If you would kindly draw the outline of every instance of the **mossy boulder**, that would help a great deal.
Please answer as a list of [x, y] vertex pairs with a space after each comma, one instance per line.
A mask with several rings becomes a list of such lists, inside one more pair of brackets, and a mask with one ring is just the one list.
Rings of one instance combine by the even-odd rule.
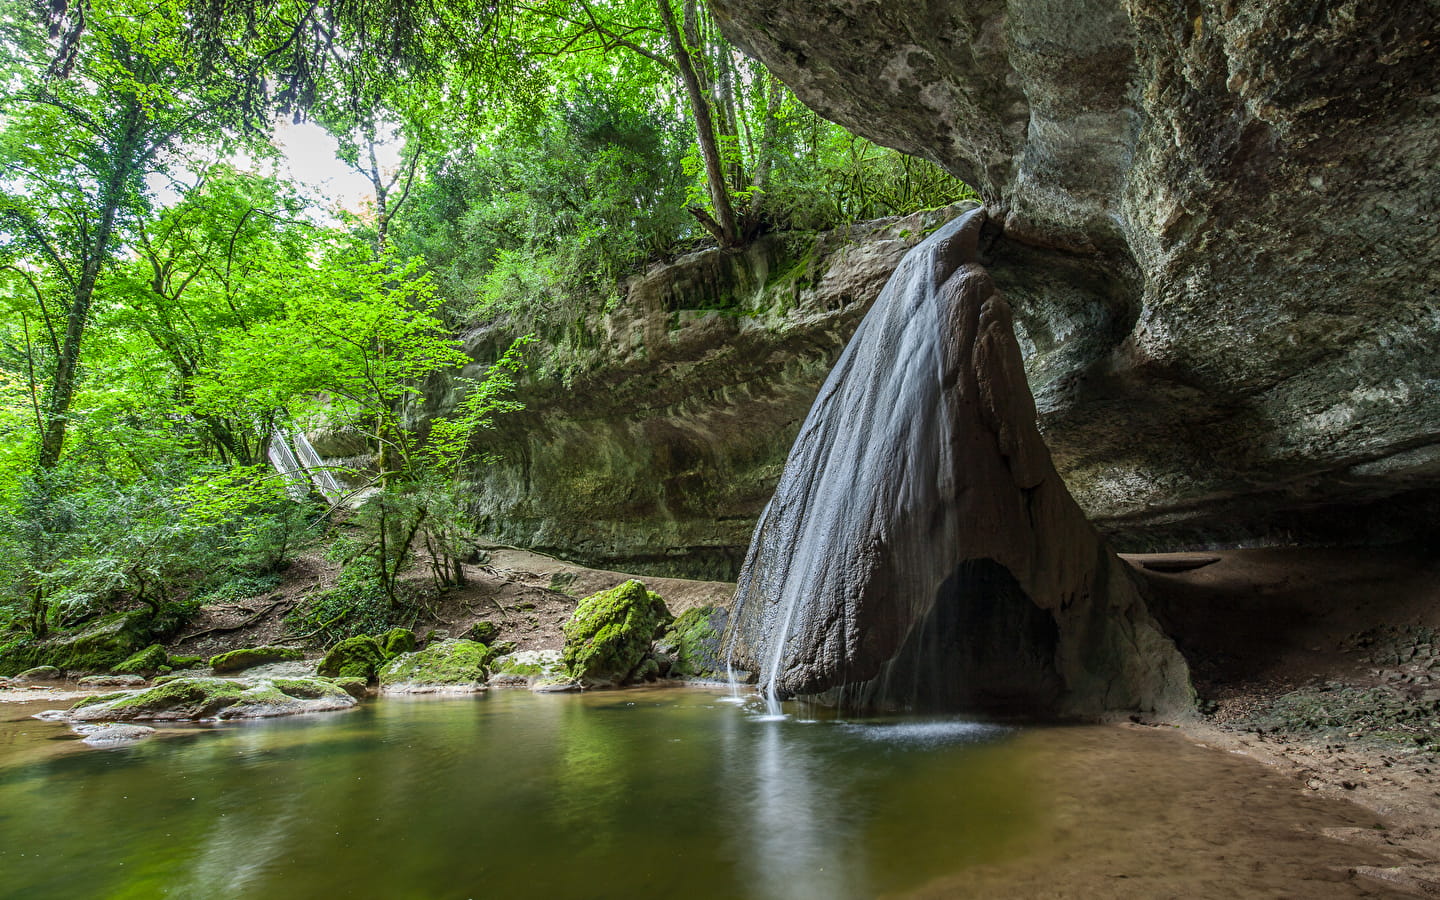
[[82, 699], [67, 711], [54, 716], [71, 721], [121, 721], [132, 720], [175, 721], [209, 719], [256, 718], [349, 708], [358, 701], [334, 682], [320, 678], [282, 678], [230, 679], [207, 677], [185, 677], [170, 680], [142, 691], [115, 693]]
[[32, 643], [18, 643], [9, 648], [0, 660], [0, 674], [11, 674], [39, 666], [52, 666], [68, 674], [109, 671], [152, 643], [153, 623], [147, 610], [139, 610], [108, 615], [73, 631], [57, 634], [44, 641]]
[[138, 652], [114, 667], [113, 671], [118, 674], [152, 675], [158, 672], [172, 668], [169, 656], [164, 647], [158, 644], [153, 644]]
[[211, 657], [209, 664], [216, 674], [242, 671], [262, 665], [278, 662], [298, 661], [303, 658], [303, 651], [297, 648], [273, 646], [264, 646], [252, 648], [244, 648], [224, 653]]
[[36, 666], [21, 672], [14, 677], [13, 681], [18, 684], [37, 682], [63, 680], [63, 674], [59, 669], [53, 666]]
[[463, 636], [467, 639], [488, 645], [493, 645], [501, 630], [499, 626], [489, 621], [478, 621], [471, 626]]
[[368, 682], [374, 680], [380, 668], [386, 661], [384, 649], [375, 638], [367, 635], [358, 635], [343, 640], [332, 646], [321, 661], [317, 669], [319, 675], [327, 677], [354, 677], [363, 678]]
[[667, 676], [689, 680], [725, 680], [727, 675], [722, 643], [728, 615], [726, 610], [713, 606], [704, 606], [688, 610], [675, 620], [656, 644], [656, 654], [669, 663]]
[[513, 651], [494, 658], [491, 664], [490, 685], [520, 687], [529, 686], [543, 679], [565, 679], [566, 675], [560, 652], [555, 650]]
[[415, 633], [409, 629], [397, 627], [376, 638], [387, 660], [404, 653], [413, 652], [417, 646], [417, 639]]
[[345, 691], [357, 700], [364, 699], [368, 693], [368, 683], [366, 679], [355, 677], [338, 677], [331, 680], [335, 685]]
[[176, 670], [191, 669], [202, 665], [205, 661], [205, 657], [190, 655], [169, 656], [168, 664], [172, 670]]
[[562, 628], [566, 641], [561, 657], [570, 676], [588, 685], [622, 684], [634, 679], [650, 653], [653, 640], [673, 618], [661, 597], [636, 580], [630, 580], [612, 589], [597, 593], [581, 601], [572, 617]]
[[394, 693], [469, 692], [485, 690], [491, 651], [482, 643], [460, 639], [441, 642], [412, 653], [402, 654], [384, 665], [378, 674], [382, 691]]
[[243, 682], [216, 678], [179, 678], [141, 691], [113, 693], [84, 698], [71, 707], [67, 718], [84, 721], [98, 719], [119, 720], [142, 719], [173, 720], [211, 718], [222, 709], [236, 702], [246, 689]]

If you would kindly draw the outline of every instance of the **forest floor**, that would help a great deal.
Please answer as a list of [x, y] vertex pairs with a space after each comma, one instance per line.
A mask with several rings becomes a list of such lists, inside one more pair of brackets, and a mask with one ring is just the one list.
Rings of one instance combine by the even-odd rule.
[[1190, 661], [1203, 715], [1182, 728], [1193, 740], [1218, 749], [1245, 754], [1296, 778], [1308, 790], [1353, 801], [1387, 817], [1387, 829], [1358, 830], [1345, 838], [1386, 847], [1410, 863], [1368, 873], [1409, 892], [1440, 896], [1440, 628], [1440, 561], [1431, 553], [1412, 549], [1274, 548], [1206, 553], [1126, 556], [1150, 586], [1157, 615]]
[[[421, 574], [415, 574], [418, 617], [412, 629], [423, 638], [434, 631], [458, 638], [478, 622], [487, 621], [500, 628], [496, 643], [513, 642], [518, 650], [559, 650], [565, 641], [561, 629], [581, 599], [636, 577], [662, 596], [674, 616], [696, 606], [728, 603], [734, 590], [733, 583], [641, 576], [577, 566], [533, 551], [488, 545], [481, 552], [479, 562], [464, 565], [465, 585], [440, 592], [428, 590]], [[316, 555], [305, 555], [291, 563], [278, 587], [261, 597], [207, 606], [167, 647], [172, 653], [207, 656], [241, 647], [293, 643], [298, 639], [285, 618], [309, 597], [333, 586], [339, 570]]]

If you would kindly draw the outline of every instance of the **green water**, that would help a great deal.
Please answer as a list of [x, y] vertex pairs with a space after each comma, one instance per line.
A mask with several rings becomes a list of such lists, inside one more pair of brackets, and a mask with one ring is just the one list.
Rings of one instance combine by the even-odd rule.
[[1014, 857], [1044, 804], [1027, 787], [1028, 754], [1015, 751], [1012, 733], [957, 721], [849, 722], [766, 721], [709, 690], [669, 690], [548, 696], [506, 690], [466, 699], [379, 700], [351, 712], [191, 729], [118, 750], [82, 750], [62, 725], [18, 719], [35, 709], [1, 709], [0, 736], [0, 896], [22, 898], [640, 898], [847, 898], [904, 890], [970, 865]]

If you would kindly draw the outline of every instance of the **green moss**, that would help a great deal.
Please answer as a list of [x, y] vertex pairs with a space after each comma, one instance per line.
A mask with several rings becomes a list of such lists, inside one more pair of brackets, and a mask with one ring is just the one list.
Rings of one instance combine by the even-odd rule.
[[[237, 702], [246, 689], [243, 684], [225, 679], [211, 678], [179, 678], [133, 694], [110, 695], [113, 699], [105, 701], [105, 715], [120, 718], [142, 718], [160, 715], [176, 718], [203, 718], [213, 715], [220, 710]], [[83, 708], [79, 703], [71, 711]]]
[[384, 687], [404, 684], [427, 685], [461, 685], [484, 682], [488, 677], [487, 665], [492, 654], [486, 646], [477, 642], [465, 640], [449, 640], [431, 646], [419, 651], [402, 655], [386, 664], [379, 672], [379, 681]]
[[70, 709], [76, 710], [97, 704], [105, 703], [125, 697], [130, 696], [131, 692], [125, 691], [102, 694], [81, 698]]
[[566, 641], [562, 656], [565, 667], [572, 677], [589, 682], [624, 683], [632, 678], [648, 655], [656, 634], [673, 619], [661, 597], [647, 590], [642, 582], [630, 580], [612, 589], [595, 594], [581, 601], [572, 617], [562, 626]]
[[205, 661], [204, 657], [187, 655], [185, 656], [170, 656], [168, 662], [171, 669], [177, 670], [194, 668], [203, 664]]
[[726, 677], [721, 645], [727, 618], [727, 612], [712, 605], [688, 610], [675, 621], [657, 643], [657, 648], [673, 658], [669, 676], [684, 679], [719, 680]]
[[416, 649], [417, 641], [415, 633], [409, 629], [397, 627], [376, 638], [387, 660], [404, 653], [412, 652]]
[[124, 674], [153, 674], [169, 666], [169, 657], [164, 647], [158, 644], [153, 644], [143, 650], [138, 652], [114, 667], [113, 672]]
[[16, 641], [6, 646], [4, 654], [0, 656], [0, 674], [14, 674], [33, 667], [45, 665], [56, 667], [68, 673], [89, 672], [107, 672], [151, 643], [152, 623], [147, 610], [113, 613], [72, 632], [58, 634], [43, 642]]
[[245, 648], [227, 652], [211, 657], [209, 664], [216, 673], [228, 673], [241, 671], [261, 665], [277, 662], [303, 660], [303, 652], [296, 648], [270, 646], [253, 648]]
[[332, 647], [321, 661], [317, 669], [318, 674], [328, 677], [357, 677], [371, 681], [375, 679], [379, 669], [386, 661], [384, 650], [374, 638], [367, 635], [359, 635], [340, 641]]
[[326, 679], [304, 677], [292, 678], [263, 678], [251, 681], [206, 677], [185, 677], [167, 680], [143, 691], [118, 693], [84, 699], [70, 708], [69, 717], [75, 720], [117, 720], [140, 719], [183, 720], [190, 719], [264, 717], [316, 710], [338, 709], [353, 705], [352, 694]]
[[493, 644], [500, 633], [500, 627], [488, 621], [480, 621], [473, 624], [464, 635], [466, 639], [489, 645]]
[[351, 695], [343, 687], [331, 681], [317, 678], [271, 678], [270, 682], [279, 691], [289, 697], [300, 699], [338, 698], [339, 694]]
[[341, 677], [332, 679], [335, 685], [356, 699], [364, 699], [368, 692], [368, 684], [366, 679], [354, 677]]

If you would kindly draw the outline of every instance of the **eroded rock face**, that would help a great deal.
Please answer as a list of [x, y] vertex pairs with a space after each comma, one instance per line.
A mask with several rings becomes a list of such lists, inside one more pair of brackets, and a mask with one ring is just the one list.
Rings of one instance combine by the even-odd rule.
[[1430, 509], [1440, 477], [1440, 283], [1434, 269], [1440, 250], [1440, 3], [1366, 4], [1355, 0], [1201, 0], [1184, 6], [1157, 0], [896, 0], [714, 0], [725, 33], [762, 60], [822, 114], [882, 143], [935, 160], [978, 187], [1004, 233], [987, 266], [1011, 305], [1045, 434], [1058, 468], [1087, 512], [1112, 533], [1304, 527], [1316, 506], [1340, 506], [1342, 527], [1357, 529], [1357, 506], [1392, 497]]
[[[820, 236], [769, 236], [743, 253], [700, 252], [634, 279], [617, 307], [573, 323], [500, 322], [469, 334], [466, 346], [478, 363], [462, 375], [479, 376], [518, 333], [537, 332], [542, 343], [517, 394], [527, 409], [499, 417], [484, 446], [502, 459], [471, 472], [472, 504], [481, 532], [502, 543], [529, 547], [587, 565], [632, 572], [732, 581], [747, 549], [756, 517], [770, 497], [796, 432], [832, 364], [904, 253], [954, 212], [934, 211]], [[431, 409], [444, 412], [457, 401], [455, 380], [430, 385]]]
[[770, 696], [834, 693], [843, 706], [974, 708], [1097, 716], [1118, 710], [1181, 714], [1191, 702], [1187, 666], [1152, 618], [1125, 566], [1103, 543], [1055, 471], [1035, 423], [1035, 410], [1007, 305], [979, 260], [985, 212], [976, 208], [945, 227], [905, 258], [827, 380], [793, 448], [774, 498], [763, 514], [739, 583], [728, 641], [738, 665], [754, 674]]

